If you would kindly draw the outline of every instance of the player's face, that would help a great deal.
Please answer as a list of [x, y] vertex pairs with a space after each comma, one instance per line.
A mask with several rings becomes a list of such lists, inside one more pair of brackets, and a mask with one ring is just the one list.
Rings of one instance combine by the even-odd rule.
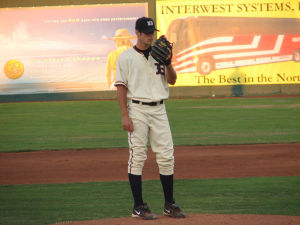
[[[137, 38], [138, 44], [139, 46], [144, 48], [146, 49], [151, 46], [154, 39], [154, 32], [149, 34], [147, 34], [137, 31]], [[142, 48], [141, 50], [143, 50]]]

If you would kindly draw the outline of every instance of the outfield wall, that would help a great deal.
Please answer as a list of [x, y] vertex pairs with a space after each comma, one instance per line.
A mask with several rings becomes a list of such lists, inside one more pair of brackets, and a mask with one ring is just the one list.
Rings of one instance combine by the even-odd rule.
[[[300, 95], [300, 85], [274, 85], [240, 86], [235, 85], [233, 86], [215, 86], [193, 87], [170, 87], [170, 98], [201, 98], [224, 97], [239, 97], [262, 96], [291, 96]], [[0, 96], [0, 102], [12, 102], [35, 101], [60, 101], [64, 100], [68, 101], [75, 100], [98, 100], [117, 99], [116, 91], [102, 91], [100, 92], [81, 92], [59, 93], [52, 93], [17, 95], [4, 95]]]
[[[261, 96], [284, 95], [300, 95], [300, 83], [296, 81], [294, 84], [258, 84], [244, 85], [240, 84], [234, 85], [225, 85], [219, 86], [215, 84], [207, 86], [202, 83], [201, 86], [197, 86], [192, 83], [187, 86], [180, 86], [170, 87], [170, 98], [191, 97], [229, 97], [234, 96], [238, 97], [243, 96]], [[44, 92], [33, 94], [34, 93], [22, 94], [4, 94], [0, 95], [0, 102], [32, 101], [70, 100], [104, 99], [116, 99], [116, 91], [88, 91], [78, 92], [74, 91], [62, 92]], [[148, 15], [156, 20], [156, 12], [157, 2], [154, 0], [89, 0], [86, 1], [82, 0], [8, 0], [2, 0], [0, 3], [0, 8], [28, 7], [49, 6], [78, 5], [105, 4], [124, 3], [148, 3]], [[181, 80], [181, 76], [179, 73], [179, 81]], [[206, 1], [198, 1], [202, 3]], [[300, 10], [300, 4], [299, 6], [299, 12]]]

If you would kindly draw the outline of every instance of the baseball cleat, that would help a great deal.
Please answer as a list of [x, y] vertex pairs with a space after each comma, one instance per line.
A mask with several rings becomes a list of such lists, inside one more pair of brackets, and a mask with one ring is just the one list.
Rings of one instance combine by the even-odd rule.
[[152, 213], [147, 204], [148, 203], [144, 203], [144, 204], [137, 207], [133, 208], [132, 215], [132, 217], [139, 218], [139, 217], [145, 220], [152, 220], [157, 219], [157, 216], [156, 215]]
[[172, 217], [175, 218], [185, 218], [185, 215], [179, 207], [177, 203], [175, 201], [172, 205], [171, 203], [166, 203], [164, 207], [164, 212], [162, 213], [166, 216]]

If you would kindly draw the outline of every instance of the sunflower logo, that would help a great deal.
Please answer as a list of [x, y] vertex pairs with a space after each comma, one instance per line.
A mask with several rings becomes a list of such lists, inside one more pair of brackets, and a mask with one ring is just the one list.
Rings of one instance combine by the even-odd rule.
[[24, 71], [24, 65], [19, 60], [13, 59], [7, 62], [4, 67], [4, 72], [7, 77], [11, 79], [17, 79], [23, 75]]

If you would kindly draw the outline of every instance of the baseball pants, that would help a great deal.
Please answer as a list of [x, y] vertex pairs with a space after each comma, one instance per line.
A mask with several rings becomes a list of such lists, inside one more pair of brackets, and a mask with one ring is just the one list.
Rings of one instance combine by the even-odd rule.
[[156, 155], [156, 161], [158, 165], [160, 174], [165, 175], [170, 175], [174, 174], [174, 152], [172, 136], [166, 111], [165, 104], [159, 104], [155, 106], [151, 106], [133, 103], [130, 101], [128, 104], [129, 117], [130, 117], [133, 123], [133, 132], [128, 132], [129, 152], [130, 154], [128, 164], [128, 173], [136, 175], [142, 175], [144, 164], [147, 158], [147, 151], [148, 137], [149, 139], [152, 150]]

